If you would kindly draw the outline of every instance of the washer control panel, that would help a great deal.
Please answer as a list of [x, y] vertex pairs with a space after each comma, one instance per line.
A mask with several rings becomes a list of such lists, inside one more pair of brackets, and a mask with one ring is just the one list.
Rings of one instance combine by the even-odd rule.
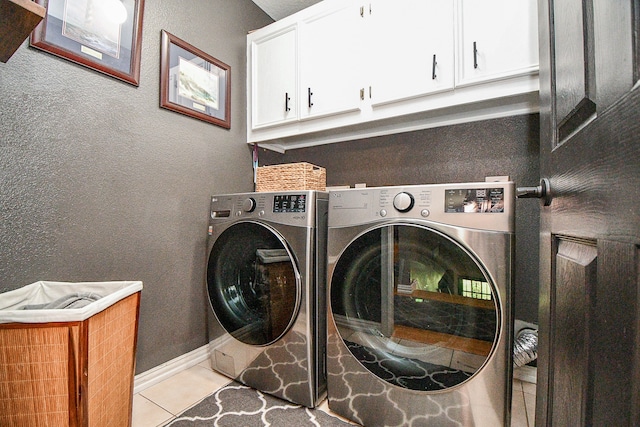
[[217, 195], [211, 197], [210, 218], [210, 224], [225, 221], [247, 219], [256, 219], [297, 226], [308, 226], [315, 221], [314, 210], [318, 199], [328, 199], [328, 193], [308, 190], [302, 191], [266, 192], [241, 193], [237, 194]]
[[306, 212], [307, 202], [307, 194], [282, 194], [280, 195], [273, 195], [273, 212], [290, 213], [294, 212], [297, 213]]

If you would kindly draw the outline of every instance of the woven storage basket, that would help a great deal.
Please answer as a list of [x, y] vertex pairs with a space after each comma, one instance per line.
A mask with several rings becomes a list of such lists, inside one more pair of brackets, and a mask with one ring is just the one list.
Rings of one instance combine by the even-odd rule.
[[[86, 285], [112, 294], [81, 309], [57, 310], [0, 310], [0, 427], [56, 426], [123, 427], [131, 425], [133, 385], [141, 282], [98, 282]], [[65, 287], [74, 290], [65, 283], [40, 282], [48, 292], [55, 292], [56, 288]], [[36, 320], [28, 324], [27, 317], [31, 314]], [[59, 321], [60, 317], [70, 317], [69, 321]], [[54, 316], [47, 322], [47, 316]], [[17, 322], [11, 320], [24, 318]], [[34, 294], [24, 293], [28, 297]]]
[[299, 163], [295, 163], [258, 167], [257, 174], [256, 191], [260, 192], [273, 191], [300, 190], [315, 190], [326, 191], [326, 169], [303, 161]]

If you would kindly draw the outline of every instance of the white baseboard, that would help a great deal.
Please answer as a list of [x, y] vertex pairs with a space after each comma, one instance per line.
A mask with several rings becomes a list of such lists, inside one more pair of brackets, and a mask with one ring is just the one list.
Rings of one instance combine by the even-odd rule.
[[134, 394], [135, 394], [164, 380], [182, 371], [207, 360], [209, 354], [208, 351], [209, 346], [205, 345], [188, 353], [177, 357], [149, 370], [134, 376]]

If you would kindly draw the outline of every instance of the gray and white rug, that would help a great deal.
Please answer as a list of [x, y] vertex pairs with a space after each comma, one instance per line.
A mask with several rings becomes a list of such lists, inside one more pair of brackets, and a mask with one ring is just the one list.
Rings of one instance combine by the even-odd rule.
[[311, 409], [276, 398], [235, 382], [217, 391], [164, 426], [167, 427], [208, 427], [212, 426], [221, 427], [308, 427], [349, 427], [349, 424], [318, 409]]

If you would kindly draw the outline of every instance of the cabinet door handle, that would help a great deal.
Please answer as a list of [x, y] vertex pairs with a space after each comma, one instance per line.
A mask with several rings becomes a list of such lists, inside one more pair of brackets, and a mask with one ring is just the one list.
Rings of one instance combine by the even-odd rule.
[[436, 75], [436, 69], [437, 63], [436, 58], [436, 54], [433, 55], [432, 70], [432, 80], [435, 80], [437, 76]]
[[478, 68], [477, 55], [477, 44], [474, 40], [473, 45], [474, 65], [474, 69], [476, 69]]
[[313, 92], [311, 92], [311, 88], [308, 88], [308, 106], [310, 109], [313, 105], [311, 98], [312, 99]]
[[288, 92], [285, 92], [285, 112], [287, 112], [291, 110], [290, 106], [289, 105], [290, 97], [288, 96]]

